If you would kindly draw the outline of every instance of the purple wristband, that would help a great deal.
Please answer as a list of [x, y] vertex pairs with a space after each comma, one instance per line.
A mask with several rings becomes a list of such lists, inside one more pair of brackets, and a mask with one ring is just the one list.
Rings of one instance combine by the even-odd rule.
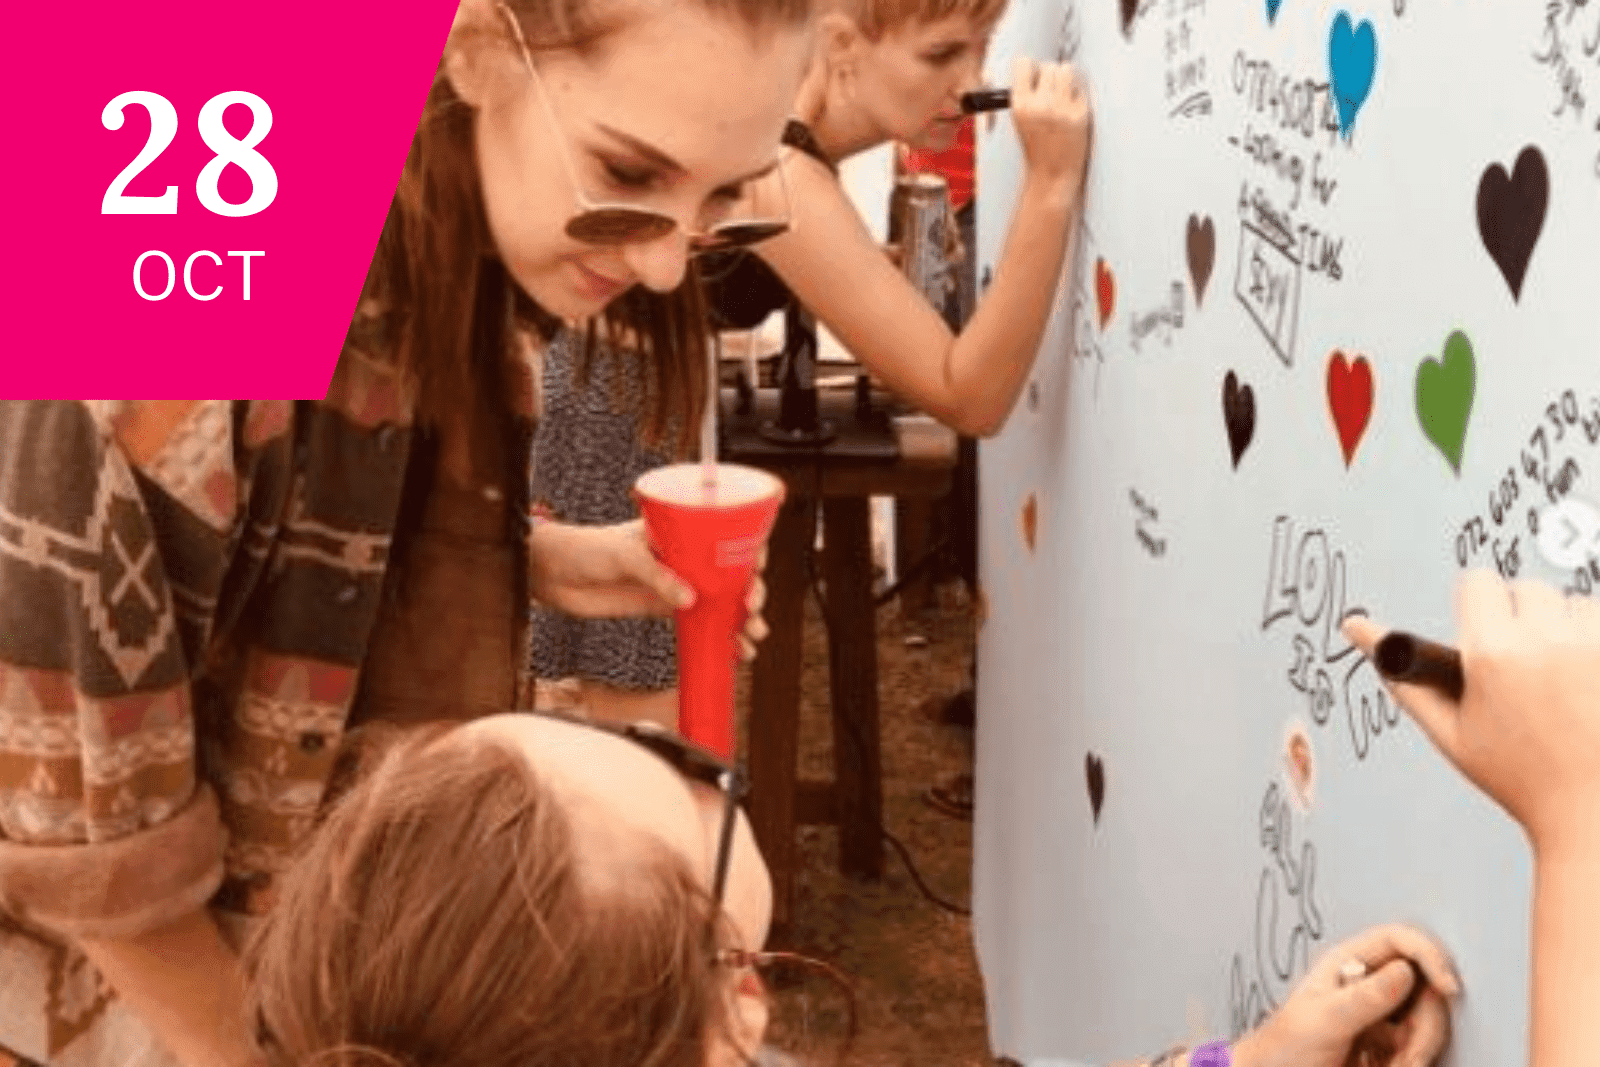
[[1190, 1067], [1231, 1067], [1231, 1051], [1229, 1043], [1225, 1041], [1215, 1041], [1200, 1046], [1191, 1054], [1189, 1062]]

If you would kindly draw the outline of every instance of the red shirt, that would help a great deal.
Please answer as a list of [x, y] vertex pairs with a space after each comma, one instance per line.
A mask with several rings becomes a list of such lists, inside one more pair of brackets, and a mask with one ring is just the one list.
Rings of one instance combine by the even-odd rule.
[[934, 173], [944, 177], [948, 184], [952, 210], [958, 210], [973, 199], [975, 183], [975, 121], [973, 116], [968, 116], [958, 125], [956, 141], [950, 149], [941, 151], [907, 148], [902, 155], [902, 164], [907, 173]]

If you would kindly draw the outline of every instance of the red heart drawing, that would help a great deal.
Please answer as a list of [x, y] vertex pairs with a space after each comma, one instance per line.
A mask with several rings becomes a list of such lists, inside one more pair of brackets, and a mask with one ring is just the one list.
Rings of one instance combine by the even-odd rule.
[[1371, 365], [1364, 356], [1358, 356], [1350, 363], [1342, 351], [1335, 350], [1330, 356], [1327, 373], [1327, 392], [1329, 404], [1347, 466], [1352, 462], [1355, 451], [1370, 420], [1374, 397], [1374, 385]]
[[1100, 325], [1103, 331], [1113, 312], [1115, 301], [1115, 284], [1113, 274], [1104, 259], [1098, 259], [1096, 265], [1096, 290], [1098, 307], [1100, 318]]

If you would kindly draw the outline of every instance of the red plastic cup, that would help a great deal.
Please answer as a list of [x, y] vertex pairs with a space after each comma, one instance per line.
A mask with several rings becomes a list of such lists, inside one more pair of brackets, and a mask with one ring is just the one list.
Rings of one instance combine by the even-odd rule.
[[738, 636], [747, 619], [746, 596], [763, 547], [771, 531], [785, 494], [784, 482], [765, 471], [734, 464], [678, 464], [646, 472], [633, 485], [649, 542], [656, 557], [695, 590], [695, 603], [676, 615], [679, 680], [679, 730], [685, 737], [731, 760], [734, 753], [734, 686], [739, 653]]

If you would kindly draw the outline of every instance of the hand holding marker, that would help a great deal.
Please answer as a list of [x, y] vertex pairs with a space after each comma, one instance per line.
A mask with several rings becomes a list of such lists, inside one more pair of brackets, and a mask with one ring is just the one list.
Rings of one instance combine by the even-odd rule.
[[1522, 826], [1536, 851], [1590, 841], [1600, 856], [1600, 833], [1591, 813], [1600, 809], [1600, 603], [1539, 581], [1508, 581], [1492, 570], [1470, 570], [1460, 577], [1457, 609], [1461, 651], [1404, 635], [1394, 637], [1366, 615], [1352, 615], [1340, 625], [1344, 635], [1367, 655], [1392, 688], [1390, 695], [1405, 708], [1447, 760]]
[[[1421, 967], [1416, 961], [1408, 957], [1403, 957], [1413, 972], [1413, 985], [1406, 997], [1388, 1016], [1387, 1021], [1392, 1025], [1399, 1025], [1404, 1021], [1414, 1007], [1428, 983]], [[1363, 960], [1353, 959], [1345, 962], [1339, 972], [1339, 980], [1341, 987], [1362, 979], [1373, 973]]]
[[[960, 96], [960, 106], [963, 114], [970, 115], [981, 113], [990, 113], [988, 124], [991, 129], [995, 120], [993, 112], [1010, 109], [1012, 105], [1012, 91], [1007, 88], [986, 88], [965, 92]], [[1080, 71], [1073, 76], [1080, 92], [1087, 93], [1087, 85]]]
[[[1459, 702], [1464, 691], [1464, 676], [1459, 652], [1454, 648], [1429, 641], [1401, 631], [1390, 631], [1375, 647], [1372, 658], [1375, 667], [1386, 678], [1392, 681], [1429, 686]], [[1427, 983], [1421, 968], [1415, 960], [1405, 958], [1413, 971], [1414, 983], [1406, 998], [1396, 1007], [1387, 1020], [1392, 1026], [1401, 1024], [1414, 1007]], [[1341, 968], [1339, 975], [1340, 984], [1345, 985], [1369, 976], [1370, 970], [1362, 960], [1349, 960]]]

